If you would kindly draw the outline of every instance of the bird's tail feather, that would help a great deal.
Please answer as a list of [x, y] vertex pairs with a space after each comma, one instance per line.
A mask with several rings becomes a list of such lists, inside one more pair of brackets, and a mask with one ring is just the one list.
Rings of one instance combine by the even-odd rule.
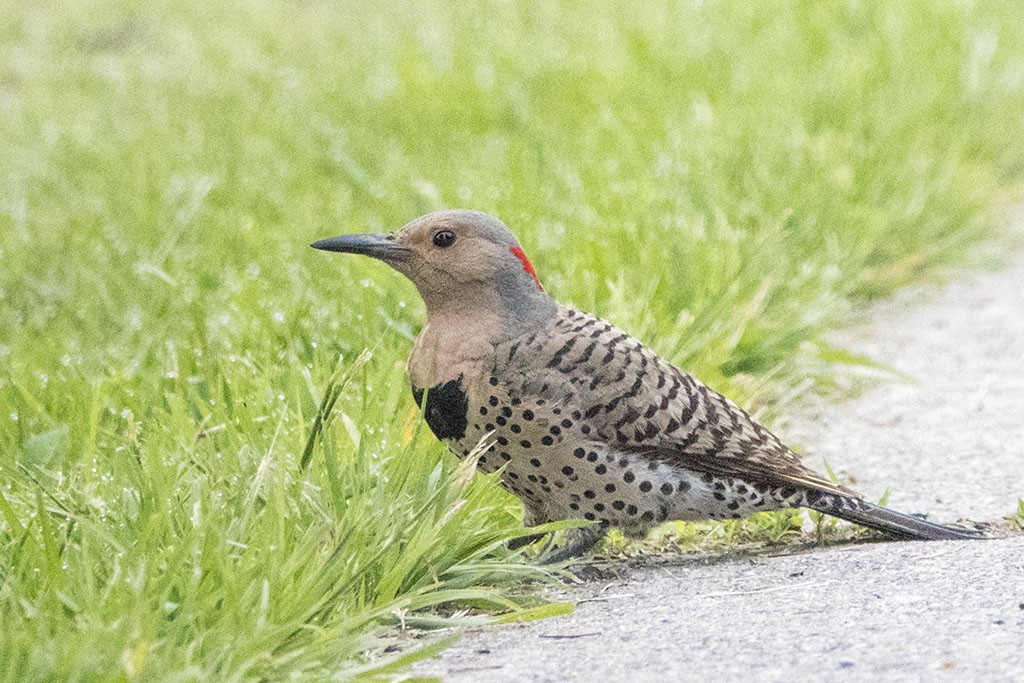
[[929, 521], [921, 517], [902, 513], [858, 499], [848, 500], [846, 505], [823, 506], [817, 509], [828, 514], [902, 538], [917, 540], [955, 540], [984, 538], [985, 534], [979, 530], [940, 524]]

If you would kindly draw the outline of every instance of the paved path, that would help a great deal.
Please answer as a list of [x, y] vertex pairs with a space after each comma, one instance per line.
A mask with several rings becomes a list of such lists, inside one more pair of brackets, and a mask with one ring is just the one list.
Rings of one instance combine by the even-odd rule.
[[[521, 625], [485, 628], [467, 633], [455, 647], [416, 668], [419, 674], [441, 675], [446, 681], [630, 681], [697, 680], [792, 681], [804, 676], [833, 681], [1024, 681], [1024, 535], [999, 540], [931, 543], [882, 543], [817, 550], [796, 555], [668, 559], [629, 573], [626, 579], [565, 588], [556, 598], [581, 601], [573, 615]], [[833, 337], [836, 342], [906, 373], [914, 382], [880, 382], [857, 399], [837, 405], [822, 399], [811, 399], [777, 430], [789, 443], [798, 444], [816, 469], [824, 457], [837, 472], [856, 476], [856, 486], [872, 500], [891, 488], [890, 505], [900, 510], [929, 512], [941, 520], [992, 520], [1013, 513], [1024, 492], [1024, 260], [998, 273], [965, 275], [946, 288], [913, 290], [867, 310], [863, 324]]]

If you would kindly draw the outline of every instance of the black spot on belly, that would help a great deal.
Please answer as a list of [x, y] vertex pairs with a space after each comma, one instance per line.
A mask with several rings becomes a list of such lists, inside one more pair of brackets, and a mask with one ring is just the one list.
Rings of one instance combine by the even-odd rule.
[[451, 439], [458, 440], [464, 437], [468, 423], [467, 419], [468, 401], [466, 392], [462, 386], [462, 375], [458, 379], [439, 384], [429, 389], [426, 393], [425, 406], [423, 389], [412, 387], [413, 395], [418, 405], [422, 406], [426, 422], [437, 438], [443, 440]]

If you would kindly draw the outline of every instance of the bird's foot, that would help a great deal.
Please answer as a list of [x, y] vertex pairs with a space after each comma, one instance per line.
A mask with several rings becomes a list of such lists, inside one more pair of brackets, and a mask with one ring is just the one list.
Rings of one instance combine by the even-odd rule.
[[592, 549], [606, 534], [608, 527], [604, 524], [595, 524], [587, 526], [575, 528], [565, 531], [563, 545], [552, 549], [545, 548], [537, 562], [543, 565], [558, 564], [583, 555]]

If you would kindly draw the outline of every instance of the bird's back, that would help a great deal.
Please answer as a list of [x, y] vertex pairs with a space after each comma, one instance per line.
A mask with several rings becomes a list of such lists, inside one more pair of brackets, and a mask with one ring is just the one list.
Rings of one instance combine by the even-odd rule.
[[[601, 318], [562, 307], [547, 325], [496, 346], [483, 377], [462, 377], [458, 385], [466, 391], [466, 429], [461, 438], [447, 440], [456, 455], [466, 455], [482, 439], [490, 437], [495, 445], [479, 462], [485, 471], [504, 466], [504, 484], [523, 500], [535, 521], [584, 517], [640, 533], [666, 519], [736, 518], [757, 510], [804, 504], [807, 492], [852, 494], [808, 471], [778, 439], [730, 401], [666, 362], [633, 338]], [[434, 390], [438, 398], [453, 391], [451, 386]]]

